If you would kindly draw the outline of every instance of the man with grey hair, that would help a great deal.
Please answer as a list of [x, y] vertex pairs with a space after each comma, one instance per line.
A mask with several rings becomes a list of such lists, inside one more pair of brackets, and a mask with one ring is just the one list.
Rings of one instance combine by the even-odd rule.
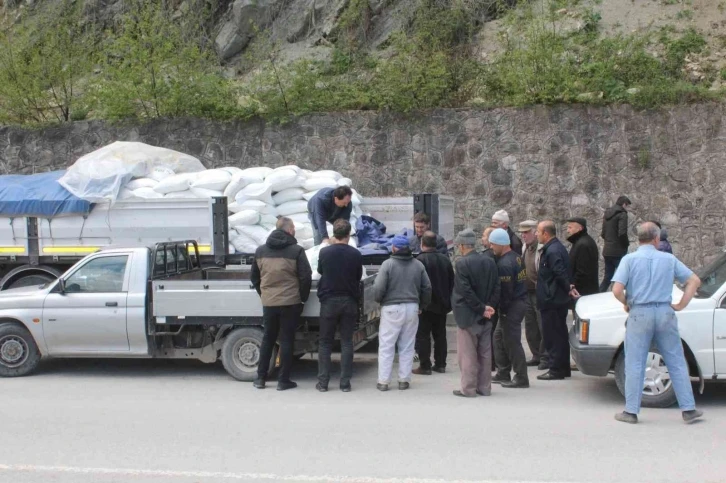
[[452, 302], [453, 311], [457, 327], [457, 350], [461, 376], [461, 389], [453, 392], [457, 396], [464, 397], [487, 396], [491, 395], [492, 369], [492, 324], [491, 319], [499, 302], [500, 292], [500, 284], [497, 267], [493, 259], [475, 252], [476, 235], [471, 229], [460, 231], [454, 242], [462, 256], [456, 260], [455, 281]]
[[304, 305], [310, 294], [312, 272], [304, 249], [296, 243], [294, 222], [290, 218], [282, 217], [277, 220], [275, 231], [271, 232], [265, 244], [257, 249], [251, 271], [251, 283], [261, 297], [263, 308], [264, 337], [261, 346], [257, 377], [254, 382], [254, 387], [261, 389], [265, 388], [265, 379], [267, 375], [274, 345], [280, 335], [280, 368], [277, 390], [281, 391], [297, 387], [296, 383], [290, 380], [290, 375], [293, 359], [295, 333]]
[[527, 366], [537, 366], [541, 371], [548, 368], [547, 356], [541, 334], [542, 324], [540, 313], [537, 307], [536, 290], [538, 262], [542, 247], [538, 244], [536, 236], [537, 220], [528, 220], [519, 224], [518, 231], [524, 243], [523, 250], [523, 255], [527, 276], [525, 282], [527, 290], [527, 302], [525, 314], [525, 336], [533, 359], [527, 361]]
[[[615, 415], [615, 420], [633, 424], [637, 423], [641, 403], [647, 356], [652, 343], [655, 342], [666, 364], [684, 420], [689, 423], [701, 417], [703, 413], [696, 409], [688, 366], [685, 359], [676, 314], [687, 306], [701, 284], [700, 278], [671, 254], [656, 250], [660, 240], [660, 230], [653, 222], [645, 222], [638, 226], [637, 233], [639, 244], [638, 250], [623, 257], [613, 277], [613, 294], [623, 305], [628, 315], [625, 338], [625, 386], [626, 406], [624, 411]], [[680, 302], [672, 303], [673, 279], [685, 284]]]

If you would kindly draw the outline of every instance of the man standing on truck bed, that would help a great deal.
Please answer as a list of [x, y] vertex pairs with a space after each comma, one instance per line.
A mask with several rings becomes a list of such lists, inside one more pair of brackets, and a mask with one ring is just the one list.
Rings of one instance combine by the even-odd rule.
[[[411, 249], [413, 254], [420, 254], [423, 250], [422, 243], [422, 239], [425, 233], [430, 230], [431, 220], [429, 216], [425, 213], [417, 213], [414, 217], [414, 227], [415, 233], [409, 240]], [[435, 234], [436, 238], [436, 244], [435, 251], [444, 255], [448, 255], [448, 248], [446, 240], [441, 235]]]
[[380, 328], [379, 326], [378, 381], [377, 388], [381, 391], [387, 391], [389, 386], [396, 345], [398, 346], [399, 360], [399, 390], [409, 389], [412, 370], [415, 342], [418, 325], [418, 316], [430, 303], [432, 290], [430, 281], [423, 264], [412, 257], [408, 237], [398, 235], [392, 239], [392, 256], [381, 265], [374, 283], [374, 299], [381, 305]]
[[314, 243], [316, 246], [329, 240], [326, 223], [333, 223], [338, 219], [343, 219], [349, 221], [352, 211], [352, 206], [351, 199], [353, 194], [351, 188], [347, 186], [343, 186], [335, 188], [324, 188], [318, 191], [308, 202], [308, 206], [309, 218], [311, 222], [314, 236]]
[[263, 307], [264, 334], [260, 354], [257, 379], [253, 382], [255, 388], [264, 389], [273, 348], [279, 335], [280, 339], [280, 369], [277, 390], [281, 391], [297, 387], [296, 383], [290, 380], [290, 375], [293, 358], [295, 332], [299, 322], [303, 307], [309, 296], [312, 280], [312, 271], [304, 250], [296, 243], [294, 222], [285, 216], [277, 220], [276, 229], [269, 236], [265, 245], [259, 247], [256, 251], [251, 273], [251, 282], [261, 298]]
[[[625, 338], [625, 386], [626, 406], [624, 411], [615, 415], [615, 420], [633, 424], [637, 423], [641, 403], [647, 358], [652, 342], [656, 344], [665, 361], [682, 414], [683, 421], [689, 423], [702, 416], [702, 412], [696, 409], [688, 368], [678, 327], [678, 322], [675, 312], [684, 310], [702, 283], [698, 277], [673, 255], [657, 251], [660, 230], [653, 222], [644, 222], [637, 229], [638, 240], [640, 245], [636, 252], [624, 256], [613, 278], [613, 295], [622, 303], [628, 315]], [[672, 306], [673, 279], [685, 284], [681, 300]]]
[[353, 360], [353, 334], [358, 316], [358, 309], [360, 297], [360, 281], [362, 277], [362, 256], [359, 250], [348, 245], [350, 239], [351, 225], [347, 220], [339, 219], [334, 222], [332, 244], [320, 250], [317, 271], [322, 275], [318, 284], [317, 294], [321, 304], [320, 315], [320, 333], [318, 359], [318, 381], [316, 388], [321, 392], [327, 392], [330, 377], [331, 351], [336, 328], [340, 327], [341, 349], [341, 366], [340, 389], [344, 392], [350, 392]]

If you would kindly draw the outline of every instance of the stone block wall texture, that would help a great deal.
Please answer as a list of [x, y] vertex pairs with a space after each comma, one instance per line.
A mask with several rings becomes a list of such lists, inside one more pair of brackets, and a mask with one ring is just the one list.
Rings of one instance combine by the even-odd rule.
[[634, 230], [636, 222], [654, 218], [668, 228], [675, 254], [690, 266], [702, 266], [718, 256], [726, 243], [726, 138], [725, 107], [721, 104], [700, 104], [655, 111], [636, 111], [629, 107], [536, 107], [521, 109], [466, 110], [438, 110], [406, 116], [369, 112], [354, 112], [311, 115], [282, 126], [258, 121], [225, 123], [191, 119], [157, 120], [141, 125], [114, 125], [98, 121], [81, 122], [38, 130], [0, 127], [0, 174], [27, 174], [68, 167], [79, 157], [116, 140], [139, 141], [184, 152], [199, 157], [209, 168], [229, 165], [242, 166], [295, 164], [308, 169], [334, 169], [353, 179], [363, 196], [406, 196], [416, 192], [436, 192], [456, 197], [456, 228], [469, 227], [478, 230], [487, 225], [494, 211], [506, 208], [514, 224], [527, 218], [556, 220], [561, 238], [566, 238], [563, 223], [570, 215], [586, 217], [589, 230], [598, 243], [603, 212], [623, 193], [634, 201], [630, 222], [632, 249], [636, 247]]

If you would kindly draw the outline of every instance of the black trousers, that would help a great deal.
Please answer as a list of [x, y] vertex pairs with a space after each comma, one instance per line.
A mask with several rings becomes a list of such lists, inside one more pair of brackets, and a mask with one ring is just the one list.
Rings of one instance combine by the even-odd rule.
[[446, 367], [446, 361], [448, 350], [446, 328], [446, 314], [442, 315], [427, 311], [423, 311], [419, 317], [419, 323], [416, 337], [415, 348], [419, 357], [420, 367], [424, 369], [432, 369], [431, 356], [431, 339], [433, 335], [434, 347], [434, 365], [437, 367]]
[[340, 386], [348, 385], [352, 376], [353, 354], [353, 335], [358, 315], [358, 302], [351, 297], [334, 297], [321, 302], [318, 365], [318, 381], [327, 387], [330, 379], [331, 355], [333, 342], [336, 330], [339, 326], [341, 343], [341, 371]]
[[273, 349], [279, 335], [280, 345], [280, 369], [278, 381], [289, 381], [293, 357], [295, 333], [300, 320], [303, 304], [298, 305], [267, 307], [263, 307], [263, 314], [264, 332], [258, 368], [258, 378], [265, 379], [268, 372]]
[[565, 305], [560, 307], [544, 309], [541, 312], [543, 331], [542, 335], [545, 343], [545, 347], [549, 356], [550, 372], [554, 375], [565, 376], [569, 376], [571, 372], [570, 365], [570, 350], [566, 320], [569, 306]]
[[522, 331], [522, 323], [527, 305], [527, 299], [523, 298], [512, 302], [505, 313], [500, 313], [498, 323], [494, 334], [495, 348], [494, 354], [496, 359], [497, 370], [499, 374], [508, 376], [513, 369], [517, 377], [524, 380], [528, 380], [526, 358], [521, 341]]
[[614, 275], [623, 257], [604, 256], [605, 267], [604, 270], [604, 277], [602, 282], [599, 288], [600, 292], [606, 292], [610, 286], [612, 278]]

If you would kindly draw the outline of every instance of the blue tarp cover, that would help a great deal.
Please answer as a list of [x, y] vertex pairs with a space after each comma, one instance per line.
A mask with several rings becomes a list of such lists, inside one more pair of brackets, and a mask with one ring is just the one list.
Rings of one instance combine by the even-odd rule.
[[31, 175], [8, 175], [0, 176], [0, 216], [7, 217], [33, 216], [47, 218], [70, 215], [87, 214], [91, 211], [91, 203], [74, 196], [56, 181], [63, 176], [66, 171], [55, 171], [46, 173]]

